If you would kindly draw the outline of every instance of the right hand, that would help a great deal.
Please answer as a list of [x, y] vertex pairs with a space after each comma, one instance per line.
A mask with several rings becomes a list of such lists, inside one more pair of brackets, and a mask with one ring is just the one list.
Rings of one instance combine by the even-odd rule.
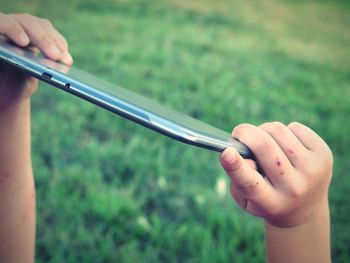
[[[68, 51], [68, 45], [65, 39], [53, 26], [49, 20], [40, 18], [27, 14], [6, 14], [0, 13], [0, 34], [20, 47], [25, 47], [29, 46], [37, 48], [48, 58], [53, 60], [60, 61], [70, 66], [73, 62], [72, 58]], [[35, 91], [37, 87], [38, 80], [31, 77], [16, 69], [1, 62], [0, 63], [0, 111], [3, 111], [30, 97]]]
[[233, 137], [245, 144], [253, 151], [261, 168], [264, 173], [265, 177], [258, 173], [250, 161], [244, 160], [233, 148], [228, 148], [222, 153], [220, 161], [231, 179], [231, 193], [238, 204], [249, 213], [263, 218], [269, 223], [277, 227], [292, 227], [306, 223], [322, 214], [326, 214], [328, 210], [328, 190], [332, 173], [332, 154], [326, 143], [311, 129], [299, 123], [292, 123], [287, 126], [281, 123], [275, 122], [256, 126], [248, 124], [243, 124], [236, 127], [233, 132]]

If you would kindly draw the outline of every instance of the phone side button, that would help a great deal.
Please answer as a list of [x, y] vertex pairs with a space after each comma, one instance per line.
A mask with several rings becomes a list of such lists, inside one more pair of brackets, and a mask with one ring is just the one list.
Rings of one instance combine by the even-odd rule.
[[52, 78], [52, 75], [46, 72], [44, 72], [43, 74], [42, 72], [42, 77], [49, 80]]

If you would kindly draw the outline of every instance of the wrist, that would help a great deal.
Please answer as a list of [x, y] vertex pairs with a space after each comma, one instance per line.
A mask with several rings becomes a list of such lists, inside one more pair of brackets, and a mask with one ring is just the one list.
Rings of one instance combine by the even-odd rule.
[[6, 152], [13, 149], [14, 145], [26, 144], [30, 137], [30, 99], [22, 100], [22, 101], [0, 110], [0, 144], [2, 149], [0, 152]]
[[322, 222], [325, 224], [328, 223], [328, 225], [330, 220], [329, 215], [329, 207], [327, 197], [326, 199], [319, 204], [314, 207], [309, 209], [311, 211], [306, 211], [305, 213], [301, 213], [294, 217], [292, 214], [290, 218], [287, 218], [282, 221], [277, 220], [273, 221], [265, 220], [265, 226], [270, 228], [279, 229], [289, 229], [302, 228], [306, 226], [309, 226], [315, 223]]
[[0, 107], [0, 122], [7, 122], [13, 118], [18, 116], [18, 115], [22, 114], [26, 111], [30, 110], [30, 98], [24, 98], [22, 99], [17, 101], [13, 103], [9, 103], [5, 105], [0, 105], [3, 107]]
[[265, 232], [266, 252], [267, 262], [271, 263], [274, 262], [281, 262], [283, 257], [283, 262], [287, 263], [302, 262], [323, 262], [327, 263], [331, 262], [330, 237], [330, 223], [328, 203], [321, 205], [317, 211], [314, 211], [313, 216], [306, 221], [299, 224], [287, 227], [283, 227], [266, 222], [265, 223]]
[[[12, 68], [8, 67], [0, 71], [0, 114], [7, 114], [8, 112], [12, 112], [23, 105], [29, 103], [31, 97], [36, 90], [38, 85], [38, 80], [32, 77], [30, 77], [22, 73], [15, 71]], [[0, 64], [0, 70], [2, 65]]]
[[265, 218], [266, 224], [278, 228], [291, 228], [303, 225], [303, 224], [307, 224], [316, 220], [320, 218], [324, 218], [325, 216], [329, 217], [328, 194], [325, 194], [318, 203], [305, 206], [308, 202], [304, 200], [304, 206], [297, 206], [293, 211], [289, 213], [284, 215], [280, 215], [270, 218]]

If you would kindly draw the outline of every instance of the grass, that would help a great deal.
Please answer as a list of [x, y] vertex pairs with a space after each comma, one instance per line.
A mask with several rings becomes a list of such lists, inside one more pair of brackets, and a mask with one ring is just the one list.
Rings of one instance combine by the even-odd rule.
[[[311, 126], [330, 144], [335, 158], [334, 176], [330, 192], [330, 201], [332, 220], [332, 249], [334, 262], [348, 262], [350, 258], [350, 210], [347, 196], [350, 181], [347, 177], [350, 166], [349, 162], [350, 70], [350, 4], [346, 1], [227, 1], [197, 1], [174, 0], [157, 1], [135, 0], [105, 1], [80, 0], [64, 1], [58, 5], [56, 1], [33, 0], [5, 2], [1, 5], [5, 12], [28, 12], [49, 18], [67, 38], [77, 66], [228, 131], [241, 122], [259, 123], [275, 120], [284, 122], [299, 121]], [[263, 230], [261, 221], [241, 212], [232, 201], [228, 191], [220, 192], [215, 187], [221, 181], [228, 182], [217, 160], [217, 154], [173, 141], [43, 84], [33, 99], [32, 135], [33, 139], [33, 158], [37, 190], [37, 262], [116, 262], [260, 262], [264, 261]]]

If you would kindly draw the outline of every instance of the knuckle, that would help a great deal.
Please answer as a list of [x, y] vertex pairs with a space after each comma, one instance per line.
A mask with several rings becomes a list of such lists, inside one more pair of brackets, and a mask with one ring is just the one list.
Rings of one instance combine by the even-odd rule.
[[44, 34], [41, 36], [40, 36], [39, 40], [43, 45], [47, 45], [47, 46], [52, 44], [52, 42], [48, 35]]
[[51, 21], [45, 18], [41, 18], [43, 19], [40, 19], [41, 23], [47, 26], [52, 27], [52, 25]]
[[282, 129], [286, 126], [281, 122], [277, 121], [275, 121], [271, 123], [274, 128], [277, 129]]
[[67, 51], [68, 47], [68, 45], [64, 42], [66, 41], [64, 41], [60, 38], [55, 38], [55, 42], [59, 49], [63, 51]]
[[38, 44], [41, 48], [48, 49], [52, 47], [54, 45], [52, 41], [48, 35], [44, 34], [42, 35], [37, 39], [39, 39], [39, 43]]
[[33, 16], [29, 13], [23, 13], [23, 15], [22, 13], [23, 17], [28, 18], [33, 18]]
[[271, 144], [268, 138], [269, 137], [264, 136], [260, 136], [259, 139], [258, 139], [254, 142], [255, 146], [254, 144], [254, 149], [258, 151], [266, 149], [267, 152], [271, 147]]
[[277, 122], [274, 122], [270, 123], [270, 128], [271, 132], [275, 133], [276, 134], [280, 134], [284, 131], [286, 127], [283, 123], [279, 122], [275, 121]]
[[240, 124], [235, 127], [232, 132], [232, 136], [237, 137], [237, 138], [247, 129], [252, 125], [244, 123], [242, 124]]
[[289, 193], [288, 191], [290, 198], [292, 198], [294, 200], [298, 199], [303, 196], [308, 192], [308, 188], [306, 183], [304, 182], [300, 182], [297, 184], [292, 184], [289, 189]]
[[27, 21], [33, 18], [33, 16], [31, 14], [27, 13], [21, 13], [23, 14], [18, 14], [18, 16], [19, 18], [25, 20], [23, 21]]
[[292, 122], [290, 123], [286, 126], [290, 129], [295, 129], [299, 127], [300, 127], [301, 124], [298, 122]]
[[66, 51], [66, 48], [61, 41], [59, 41], [53, 40], [55, 41], [55, 45], [57, 46], [59, 50], [63, 52]]
[[253, 193], [256, 189], [257, 186], [258, 188], [259, 183], [257, 182], [248, 182], [246, 183], [242, 183], [244, 184], [237, 185], [237, 187], [240, 191], [245, 193], [248, 194], [248, 195]]
[[28, 13], [15, 13], [17, 14], [12, 14], [11, 17], [17, 22], [21, 24], [25, 24], [31, 21], [33, 17], [33, 16]]

